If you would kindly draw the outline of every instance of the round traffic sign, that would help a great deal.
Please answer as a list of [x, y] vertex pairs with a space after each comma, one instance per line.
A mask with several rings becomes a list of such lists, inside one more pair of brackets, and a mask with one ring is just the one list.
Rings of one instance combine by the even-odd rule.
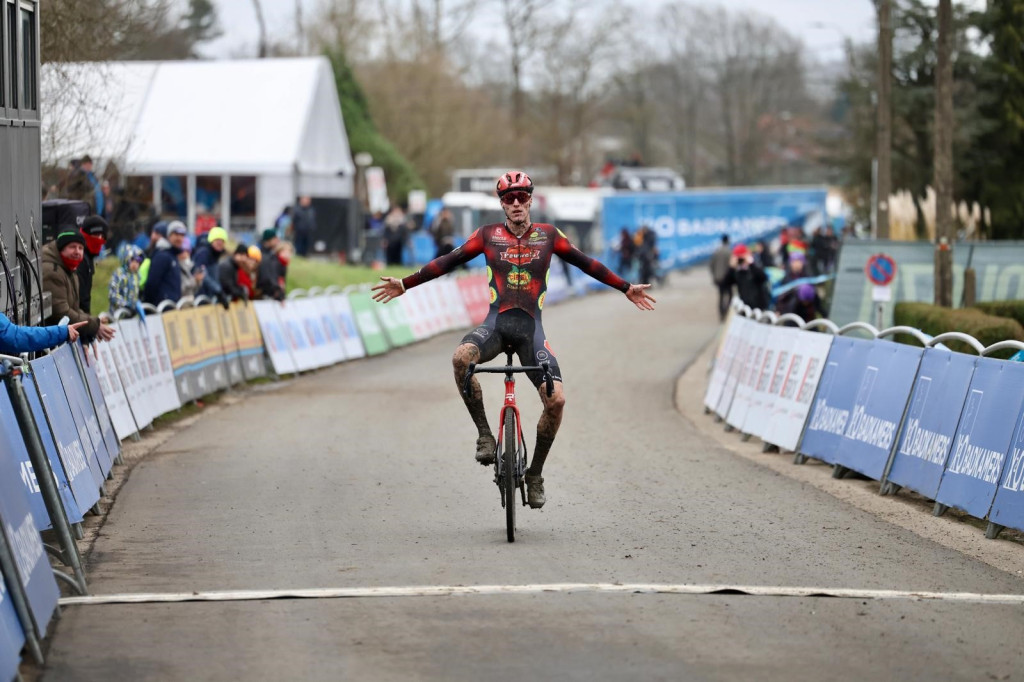
[[896, 275], [897, 269], [896, 263], [892, 257], [885, 254], [875, 254], [870, 257], [865, 267], [865, 272], [870, 282], [877, 286], [888, 286], [892, 282]]

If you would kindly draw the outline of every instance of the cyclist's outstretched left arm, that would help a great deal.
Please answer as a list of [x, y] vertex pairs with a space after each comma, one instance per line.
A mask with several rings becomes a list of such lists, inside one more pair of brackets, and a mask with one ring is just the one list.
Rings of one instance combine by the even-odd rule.
[[591, 277], [623, 292], [632, 303], [642, 310], [653, 310], [654, 298], [647, 294], [645, 290], [651, 286], [647, 284], [631, 284], [613, 272], [599, 261], [586, 255], [571, 243], [561, 231], [557, 231], [554, 246], [554, 253], [570, 264], [576, 266]]

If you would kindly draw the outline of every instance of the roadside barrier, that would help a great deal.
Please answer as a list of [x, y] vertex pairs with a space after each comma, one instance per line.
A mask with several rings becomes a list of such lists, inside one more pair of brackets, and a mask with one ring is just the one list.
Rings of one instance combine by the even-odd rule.
[[[796, 465], [812, 458], [833, 465], [833, 476], [840, 479], [851, 470], [880, 482], [880, 495], [894, 494], [904, 487], [934, 501], [936, 517], [952, 507], [989, 522], [985, 537], [995, 538], [1005, 526], [1024, 531], [1024, 364], [987, 357], [997, 350], [1024, 348], [1024, 344], [1010, 340], [985, 348], [974, 338], [953, 332], [932, 338], [905, 326], [879, 331], [859, 321], [839, 328], [827, 320], [805, 322], [795, 315], [776, 316], [735, 303], [710, 371], [704, 402], [705, 410], [747, 439], [757, 435], [764, 443], [764, 449], [793, 451]], [[977, 352], [977, 356], [952, 351], [941, 344], [954, 340], [965, 342]], [[890, 341], [897, 334], [914, 336], [922, 347]]]
[[[119, 309], [110, 316], [116, 333], [112, 342], [61, 346], [34, 359], [0, 356], [0, 533], [0, 681], [15, 677], [22, 649], [42, 664], [40, 643], [57, 609], [60, 584], [84, 596], [88, 588], [75, 539], [82, 538], [81, 523], [87, 513], [96, 511], [115, 464], [121, 463], [121, 441], [136, 438], [160, 417], [213, 393], [268, 375], [268, 364], [277, 375], [298, 373], [382, 353], [454, 329], [468, 330], [485, 319], [490, 303], [486, 276], [477, 271], [448, 276], [414, 289], [388, 306], [373, 303], [368, 286], [293, 291], [286, 301], [235, 302], [227, 309], [202, 296], [143, 307], [144, 315]], [[570, 286], [563, 276], [551, 276], [547, 304], [588, 290]], [[51, 545], [43, 545], [44, 530]]]

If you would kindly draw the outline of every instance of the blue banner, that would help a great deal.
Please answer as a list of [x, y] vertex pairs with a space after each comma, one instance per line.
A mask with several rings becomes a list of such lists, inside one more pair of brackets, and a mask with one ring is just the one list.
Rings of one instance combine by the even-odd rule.
[[52, 355], [47, 355], [31, 361], [32, 372], [42, 405], [62, 463], [79, 509], [88, 510], [99, 500], [99, 490], [104, 480], [96, 458], [92, 456], [91, 443], [87, 432], [76, 424]]
[[990, 358], [979, 358], [936, 498], [942, 504], [962, 510], [978, 518], [983, 518], [989, 513], [1024, 400], [1024, 365]]
[[107, 450], [108, 455], [114, 460], [120, 452], [120, 442], [116, 435], [100, 386], [95, 366], [89, 362], [80, 342], [74, 345], [74, 352], [80, 361], [85, 373], [87, 388], [92, 400], [92, 404], [95, 410], [102, 438]]
[[0, 386], [0, 449], [4, 450], [14, 461], [18, 468], [18, 479], [22, 484], [35, 524], [41, 530], [50, 529], [51, 523], [42, 496], [36, 474], [32, 464], [18, 423], [15, 417], [5, 381]]
[[104, 480], [111, 469], [113, 463], [102, 437], [97, 417], [94, 411], [70, 347], [63, 345], [50, 354], [54, 360], [73, 415], [80, 432], [85, 431], [86, 437], [82, 442], [87, 445], [87, 451], [97, 459]]
[[994, 523], [1024, 531], [1024, 412], [1022, 412], [1015, 430], [1008, 459], [1004, 468], [1004, 472], [989, 515], [990, 520]]
[[17, 674], [20, 661], [20, 652], [25, 642], [25, 636], [19, 621], [6, 585], [1, 575], [0, 577], [0, 680], [6, 682], [14, 679]]
[[887, 480], [917, 492], [931, 499], [935, 498], [977, 362], [978, 357], [936, 348], [928, 348], [924, 352], [904, 426]]
[[[46, 417], [32, 373], [27, 372], [22, 375], [22, 382], [25, 394], [37, 426], [39, 435], [54, 474], [68, 520], [72, 523], [77, 523], [83, 520], [83, 515], [74, 496], [64, 465], [60, 458], [56, 443]], [[86, 465], [79, 473], [90, 486], [91, 480]]]
[[707, 259], [720, 244], [721, 236], [728, 233], [733, 243], [748, 242], [771, 237], [788, 225], [803, 227], [823, 223], [825, 212], [826, 188], [732, 189], [678, 192], [674, 193], [620, 193], [604, 198], [601, 222], [605, 244], [604, 256], [607, 264], [611, 265], [621, 230], [625, 227], [631, 234], [646, 224], [656, 233], [661, 267], [667, 269], [684, 267]]
[[5, 541], [10, 549], [16, 563], [17, 577], [24, 589], [38, 630], [37, 634], [42, 638], [56, 608], [59, 592], [25, 493], [19, 477], [17, 463], [6, 449], [0, 448], [0, 521]]
[[835, 462], [876, 480], [881, 479], [893, 448], [923, 352], [922, 348], [881, 340], [872, 342], [853, 405]]
[[861, 385], [868, 357], [875, 342], [862, 339], [838, 337], [832, 343], [800, 446], [799, 452], [830, 464], [834, 463], [844, 440], [844, 435], [851, 422], [851, 416], [857, 399], [861, 391]]

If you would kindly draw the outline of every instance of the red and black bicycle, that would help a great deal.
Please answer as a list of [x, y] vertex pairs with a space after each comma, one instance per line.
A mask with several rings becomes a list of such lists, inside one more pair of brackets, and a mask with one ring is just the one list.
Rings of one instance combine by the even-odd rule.
[[510, 543], [515, 541], [515, 494], [518, 489], [523, 507], [527, 504], [524, 481], [527, 464], [527, 451], [521, 424], [521, 417], [516, 403], [514, 374], [541, 370], [548, 397], [552, 395], [554, 387], [548, 363], [543, 363], [539, 366], [513, 366], [513, 353], [506, 350], [507, 362], [505, 367], [481, 367], [471, 363], [466, 374], [463, 390], [466, 395], [470, 393], [472, 376], [476, 373], [505, 373], [505, 396], [499, 419], [501, 426], [498, 437], [495, 461], [495, 480], [500, 492], [502, 505], [506, 513], [507, 538]]

